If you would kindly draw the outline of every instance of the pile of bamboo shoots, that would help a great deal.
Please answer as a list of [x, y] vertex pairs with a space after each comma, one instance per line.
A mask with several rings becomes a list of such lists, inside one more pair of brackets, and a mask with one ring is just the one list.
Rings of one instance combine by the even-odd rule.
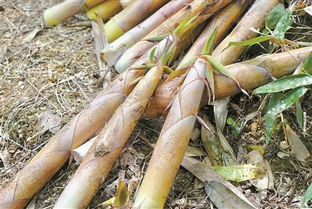
[[[312, 47], [300, 48], [279, 53], [259, 56], [250, 60], [237, 62], [247, 46], [236, 46], [226, 47], [232, 42], [241, 42], [260, 35], [253, 29], [263, 29], [265, 16], [278, 4], [280, 0], [234, 0], [134, 0], [130, 1], [114, 0], [68, 0], [46, 10], [44, 16], [47, 25], [55, 25], [80, 12], [86, 12], [88, 18], [94, 20], [99, 17], [107, 21], [102, 29], [109, 44], [103, 49], [101, 57], [107, 65], [116, 69], [119, 74], [90, 104], [60, 130], [28, 164], [16, 174], [15, 178], [0, 190], [0, 208], [24, 208], [65, 163], [69, 159], [72, 150], [78, 147], [97, 134], [96, 138], [77, 170], [55, 204], [55, 208], [86, 208], [108, 174], [141, 117], [156, 117], [167, 115], [144, 177], [134, 201], [133, 208], [163, 208], [167, 197], [184, 155], [201, 106], [213, 103], [215, 99], [221, 99], [246, 90], [250, 90], [269, 82], [273, 79], [292, 73], [307, 57], [312, 50]], [[224, 65], [229, 74], [221, 73], [215, 69], [217, 65]], [[175, 69], [170, 68], [178, 57], [182, 58]], [[182, 57], [182, 51], [189, 51]]]

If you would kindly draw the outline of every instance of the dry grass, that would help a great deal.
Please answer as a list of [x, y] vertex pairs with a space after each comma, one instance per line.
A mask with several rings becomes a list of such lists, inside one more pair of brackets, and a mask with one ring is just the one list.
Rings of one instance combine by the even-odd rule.
[[[104, 73], [99, 70], [94, 49], [94, 43], [91, 33], [91, 23], [82, 16], [77, 16], [56, 27], [50, 28], [43, 25], [42, 13], [45, 9], [60, 1], [55, 0], [47, 1], [8, 0], [0, 4], [0, 172], [0, 187], [9, 181], [42, 147], [52, 135], [51, 131], [43, 129], [39, 118], [48, 111], [60, 118], [60, 125], [64, 124], [80, 111], [101, 88], [103, 81], [102, 77]], [[305, 184], [311, 177], [311, 164], [301, 165], [292, 156], [284, 159], [279, 158], [275, 155], [280, 151], [280, 142], [284, 140], [283, 135], [278, 134], [267, 150], [267, 158], [271, 164], [275, 178], [276, 191], [259, 191], [249, 183], [239, 185], [250, 199], [263, 208], [296, 208], [296, 201], [303, 193], [306, 188]], [[91, 204], [90, 208], [97, 208], [97, 204], [111, 197], [114, 193], [118, 176], [125, 178], [127, 183], [133, 185], [134, 190], [139, 181], [143, 176], [152, 151], [146, 140], [150, 143], [155, 143], [162, 124], [162, 120], [150, 120], [144, 119], [140, 123], [118, 162]], [[207, 198], [203, 189], [196, 183], [195, 177], [181, 168], [166, 204], [166, 208], [210, 208], [211, 204]], [[73, 164], [66, 164], [34, 199], [35, 208], [52, 208], [55, 201], [77, 167]], [[225, 131], [226, 135], [234, 149], [240, 153], [244, 153], [243, 145], [247, 143], [263, 143], [262, 123], [255, 119], [247, 124], [240, 135], [233, 135], [232, 128], [228, 126]], [[237, 95], [232, 101], [230, 112], [230, 117], [239, 120], [257, 108], [260, 102], [258, 98], [250, 100], [241, 95]], [[312, 41], [311, 26], [304, 24], [312, 20], [305, 17], [298, 20], [297, 29], [290, 32], [294, 39], [302, 41]], [[303, 107], [308, 116], [308, 133], [311, 133], [312, 122], [311, 93], [304, 99]], [[309, 135], [302, 138], [308, 149], [312, 151], [312, 143]], [[190, 142], [195, 146], [201, 147], [200, 139]], [[289, 110], [286, 115], [291, 119], [295, 110]]]

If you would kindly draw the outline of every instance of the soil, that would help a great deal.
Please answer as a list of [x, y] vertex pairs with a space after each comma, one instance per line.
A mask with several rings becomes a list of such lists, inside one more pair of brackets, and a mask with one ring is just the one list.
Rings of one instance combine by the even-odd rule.
[[[19, 170], [44, 146], [55, 132], [83, 109], [97, 94], [105, 85], [103, 77], [104, 73], [99, 69], [94, 47], [94, 40], [91, 33], [92, 25], [83, 15], [78, 15], [55, 27], [45, 27], [42, 16], [44, 10], [56, 4], [58, 0], [43, 1], [13, 0], [7, 0], [0, 3], [0, 187], [11, 181]], [[260, 190], [248, 181], [235, 185], [243, 191], [250, 200], [260, 208], [299, 208], [302, 197], [312, 179], [311, 171], [312, 167], [311, 160], [304, 163], [299, 162], [290, 152], [289, 148], [283, 149], [280, 144], [286, 140], [283, 131], [278, 131], [265, 150], [265, 158], [269, 161], [274, 177], [274, 190]], [[152, 153], [151, 144], [155, 143], [161, 128], [164, 118], [158, 119], [142, 119], [131, 137], [122, 154], [91, 203], [89, 208], [104, 208], [98, 205], [115, 195], [118, 177], [125, 179], [126, 183], [132, 185], [132, 198], [141, 179], [142, 179]], [[178, 173], [166, 203], [166, 208], [214, 208], [203, 188], [195, 177], [185, 169], [181, 168]], [[263, 119], [258, 115], [238, 130], [228, 124], [223, 132], [236, 154], [248, 152], [244, 145], [265, 145]], [[75, 163], [66, 163], [47, 185], [34, 197], [30, 208], [52, 208], [56, 200], [78, 167]], [[312, 96], [311, 91], [302, 99], [303, 110], [306, 114], [306, 133], [302, 132], [295, 119], [296, 108], [288, 109], [284, 115], [285, 119], [298, 134], [308, 150], [312, 150], [311, 134], [312, 130]], [[232, 97], [229, 109], [229, 117], [241, 125], [246, 115], [257, 110], [263, 99], [254, 95], [251, 99], [242, 94]], [[288, 39], [312, 42], [312, 25], [311, 17], [305, 15], [297, 18], [295, 28], [288, 33]], [[244, 59], [260, 54], [262, 50], [254, 46]], [[201, 141], [199, 137], [191, 141], [191, 145], [203, 149]], [[212, 108], [205, 106], [200, 113], [212, 116]], [[50, 118], [49, 122], [42, 122], [45, 117]], [[284, 157], [279, 157], [282, 151]]]

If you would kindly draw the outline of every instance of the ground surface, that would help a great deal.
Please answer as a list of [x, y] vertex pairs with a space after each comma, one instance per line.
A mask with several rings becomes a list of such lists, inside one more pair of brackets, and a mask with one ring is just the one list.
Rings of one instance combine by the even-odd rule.
[[[77, 16], [56, 27], [50, 28], [43, 25], [42, 14], [45, 9], [57, 3], [57, 0], [45, 1], [36, 1], [23, 0], [0, 2], [0, 187], [8, 182], [47, 142], [50, 137], [60, 126], [65, 124], [85, 106], [101, 89], [103, 79], [98, 67], [94, 51], [94, 43], [91, 33], [91, 24], [82, 16]], [[311, 163], [301, 164], [290, 154], [283, 158], [278, 157], [277, 153], [281, 152], [280, 142], [284, 141], [283, 133], [278, 133], [266, 151], [266, 158], [270, 163], [274, 177], [275, 189], [270, 191], [259, 191], [249, 182], [238, 185], [255, 204], [262, 208], [298, 208], [297, 204], [307, 187], [307, 183], [311, 177]], [[155, 119], [151, 120], [144, 119], [139, 124], [124, 152], [91, 204], [89, 208], [97, 208], [99, 204], [114, 195], [118, 174], [123, 176], [135, 185], [142, 176], [151, 155], [152, 150], [146, 141], [154, 143], [161, 128], [162, 120]], [[181, 168], [166, 204], [166, 208], [208, 208], [213, 207], [207, 198], [204, 189], [199, 187], [194, 176]], [[35, 208], [52, 208], [55, 201], [78, 166], [74, 164], [66, 164], [35, 198], [34, 203]], [[248, 144], [263, 144], [263, 123], [256, 118], [246, 124], [240, 134], [233, 133], [233, 127], [227, 126], [224, 133], [235, 151], [244, 150], [243, 145]], [[231, 101], [229, 116], [238, 122], [249, 113], [257, 110], [261, 100], [255, 97], [250, 100], [242, 95], [237, 95]], [[304, 98], [303, 108], [307, 115], [307, 134], [301, 137], [308, 149], [312, 150], [311, 134], [312, 130], [312, 97], [311, 93]], [[42, 118], [51, 116], [56, 126], [48, 131], [42, 127]], [[294, 111], [290, 110], [285, 114], [288, 119], [294, 118]], [[194, 146], [201, 147], [201, 143], [199, 139], [190, 142]], [[209, 114], [210, 108], [204, 108], [203, 113]], [[301, 132], [294, 124], [294, 131]], [[304, 33], [296, 33], [294, 37]]]

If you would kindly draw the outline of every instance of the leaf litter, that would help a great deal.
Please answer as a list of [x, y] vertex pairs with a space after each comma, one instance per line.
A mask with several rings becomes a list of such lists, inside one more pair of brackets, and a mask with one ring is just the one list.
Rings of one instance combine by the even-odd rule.
[[[1, 153], [0, 168], [1, 183], [6, 181], [16, 173], [47, 141], [55, 130], [79, 112], [88, 102], [88, 98], [92, 98], [99, 89], [93, 86], [101, 86], [101, 77], [104, 73], [98, 70], [91, 33], [91, 27], [87, 24], [81, 24], [81, 20], [72, 18], [59, 27], [53, 28], [35, 27], [41, 24], [41, 14], [43, 10], [56, 3], [52, 1], [47, 3], [37, 2], [31, 8], [26, 1], [20, 1], [11, 5], [6, 3], [0, 6], [4, 8], [0, 15], [9, 18], [0, 29], [4, 34], [1, 38], [1, 57], [1, 81], [2, 86], [0, 100], [3, 104], [0, 108], [0, 122], [1, 134], [0, 149]], [[311, 169], [310, 164], [301, 165], [293, 158], [280, 159], [275, 155], [281, 148], [274, 143], [265, 147], [265, 158], [271, 167], [277, 191], [276, 195], [269, 185], [267, 189], [268, 193], [261, 202], [265, 207], [276, 206], [289, 208], [301, 205], [295, 201], [303, 201], [307, 205], [312, 196], [309, 189], [303, 199], [304, 192], [309, 186], [304, 185], [295, 189], [294, 194], [283, 192], [291, 189], [294, 181], [299, 181], [305, 177]], [[129, 182], [133, 174], [127, 165], [137, 173], [137, 178], [141, 178], [140, 168], [145, 169], [151, 150], [146, 144], [136, 137], [137, 133], [146, 135], [150, 143], [155, 143], [156, 132], [160, 130], [159, 122], [154, 120], [143, 120], [133, 136], [131, 142], [127, 145], [129, 149], [135, 148], [136, 152], [130, 151], [127, 158], [131, 163], [134, 158], [135, 166], [126, 162], [122, 168], [129, 171], [125, 175]], [[207, 198], [203, 188], [197, 189], [193, 188], [194, 176], [181, 168], [167, 204], [171, 206], [193, 208], [203, 206], [202, 208], [210, 207], [210, 202]], [[52, 180], [37, 197], [31, 207], [39, 208], [50, 207], [57, 198], [55, 194], [59, 193], [70, 177], [75, 169], [75, 165], [66, 165]], [[251, 123], [256, 122], [262, 126], [262, 120], [255, 116], [248, 122], [241, 133], [237, 136], [232, 135], [231, 127], [225, 126], [223, 133], [230, 146], [237, 152], [236, 145], [263, 144], [263, 132], [251, 132]], [[260, 103], [255, 97], [250, 100], [241, 94], [240, 97], [235, 96], [232, 100], [240, 106], [244, 111], [242, 116], [229, 107], [229, 115], [237, 120], [256, 110]], [[92, 203], [91, 208], [109, 198], [104, 188], [119, 180], [115, 177], [122, 164], [117, 164], [108, 178], [108, 182], [104, 183], [99, 194]], [[237, 189], [244, 191], [249, 199], [257, 198], [258, 189], [265, 189], [256, 183], [236, 185]], [[302, 110], [307, 113], [307, 134], [311, 129], [311, 93], [307, 92], [302, 103]], [[292, 126], [308, 150], [312, 148], [311, 141]], [[311, 41], [311, 32], [303, 30], [295, 32]], [[195, 139], [190, 144], [197, 149], [201, 145], [201, 140]], [[219, 183], [211, 182], [205, 184], [206, 190], [210, 191], [207, 187], [215, 187]], [[63, 70], [51, 69], [51, 62], [56, 63]], [[207, 158], [195, 151], [190, 152], [197, 158]], [[274, 140], [284, 140], [282, 135], [274, 135]], [[248, 194], [249, 189], [255, 190], [253, 185], [257, 185], [256, 192]], [[56, 76], [53, 83], [50, 78], [51, 72]], [[294, 110], [287, 110], [290, 119]], [[297, 149], [290, 146], [291, 152], [295, 154]], [[25, 143], [25, 138], [32, 138], [31, 142]], [[113, 191], [111, 195], [116, 193], [116, 183]], [[41, 123], [40, 130], [36, 125]], [[241, 160], [240, 164], [248, 162]], [[38, 120], [39, 114], [43, 119]], [[46, 130], [44, 134], [39, 131]], [[25, 45], [21, 45], [24, 39]]]

